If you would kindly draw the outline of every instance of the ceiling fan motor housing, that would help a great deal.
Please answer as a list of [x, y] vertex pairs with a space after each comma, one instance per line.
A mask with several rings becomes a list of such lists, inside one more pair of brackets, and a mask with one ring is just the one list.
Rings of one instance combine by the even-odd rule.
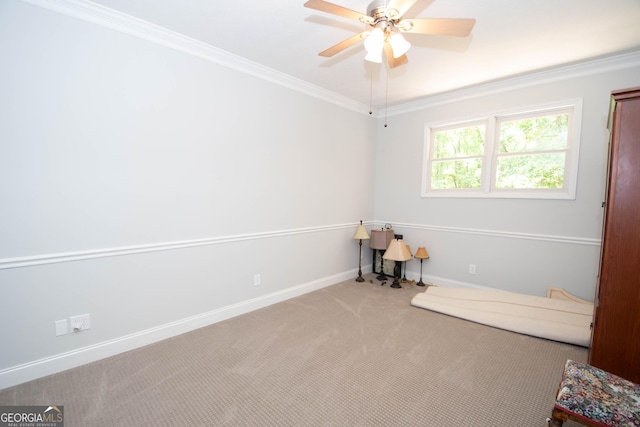
[[381, 21], [386, 21], [393, 25], [399, 18], [399, 12], [395, 9], [387, 9], [387, 0], [375, 0], [369, 4], [367, 8], [367, 15], [373, 19], [373, 23], [370, 25], [374, 25]]

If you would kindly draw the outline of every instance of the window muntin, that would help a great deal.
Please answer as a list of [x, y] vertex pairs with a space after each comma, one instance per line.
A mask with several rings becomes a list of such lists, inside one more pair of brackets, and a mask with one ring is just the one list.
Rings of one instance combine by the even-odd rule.
[[423, 196], [462, 197], [519, 197], [542, 198], [574, 198], [578, 155], [581, 100], [576, 100], [569, 103], [524, 112], [493, 115], [479, 120], [447, 125], [427, 126], [425, 134], [425, 162], [423, 174]]

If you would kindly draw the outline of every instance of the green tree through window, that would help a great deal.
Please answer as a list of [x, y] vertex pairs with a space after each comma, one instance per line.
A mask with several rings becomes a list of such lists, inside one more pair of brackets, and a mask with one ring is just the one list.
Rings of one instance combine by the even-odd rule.
[[435, 132], [434, 149], [431, 182], [432, 188], [441, 189], [465, 189], [480, 188], [481, 182], [482, 158], [484, 154], [485, 125], [477, 125]]
[[499, 125], [499, 150], [497, 157], [496, 187], [500, 189], [510, 188], [515, 189], [559, 189], [563, 188], [566, 158], [565, 154], [568, 144], [568, 114], [560, 114], [547, 116], [507, 121], [501, 121]]
[[459, 124], [427, 127], [427, 137], [425, 141], [425, 167], [423, 195], [448, 196], [465, 195], [470, 196], [574, 198], [575, 192], [575, 181], [577, 173], [577, 156], [579, 144], [579, 118], [582, 102], [577, 100], [564, 105], [534, 112], [495, 116]]

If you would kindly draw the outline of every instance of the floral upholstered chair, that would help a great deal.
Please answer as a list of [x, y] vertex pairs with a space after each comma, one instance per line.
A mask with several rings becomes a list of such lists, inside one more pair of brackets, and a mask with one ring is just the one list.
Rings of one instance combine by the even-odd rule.
[[552, 418], [547, 420], [550, 426], [559, 427], [566, 421], [570, 419], [586, 426], [597, 427], [603, 426], [632, 427], [640, 427], [640, 385], [636, 384], [592, 366], [567, 359], [552, 414]]

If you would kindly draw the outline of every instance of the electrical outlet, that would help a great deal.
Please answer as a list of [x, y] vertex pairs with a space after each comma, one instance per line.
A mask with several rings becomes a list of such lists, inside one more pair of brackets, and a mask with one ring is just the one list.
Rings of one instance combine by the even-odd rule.
[[73, 332], [78, 332], [84, 330], [90, 329], [91, 325], [90, 324], [90, 314], [79, 315], [70, 317], [70, 324]]
[[259, 274], [255, 274], [254, 277], [254, 286], [260, 286], [261, 284], [261, 275]]
[[473, 275], [477, 274], [476, 273], [476, 265], [474, 264], [469, 264], [469, 273]]

